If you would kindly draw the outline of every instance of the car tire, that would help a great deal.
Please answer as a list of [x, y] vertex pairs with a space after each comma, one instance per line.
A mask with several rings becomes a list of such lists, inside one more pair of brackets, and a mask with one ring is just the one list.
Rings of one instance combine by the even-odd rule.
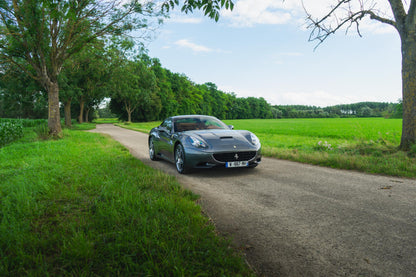
[[180, 144], [178, 144], [175, 148], [174, 157], [175, 161], [175, 165], [177, 170], [180, 174], [183, 174], [189, 171], [188, 170], [186, 163], [185, 156], [185, 152], [183, 146]]
[[149, 143], [149, 156], [151, 160], [155, 161], [159, 160], [156, 154], [154, 145], [153, 138], [150, 138]]

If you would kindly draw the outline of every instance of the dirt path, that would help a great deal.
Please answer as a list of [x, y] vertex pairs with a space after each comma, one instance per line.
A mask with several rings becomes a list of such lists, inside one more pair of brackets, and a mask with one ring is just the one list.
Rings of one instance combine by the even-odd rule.
[[416, 276], [416, 180], [412, 180], [364, 174], [355, 172], [330, 169], [274, 159], [263, 158], [262, 164], [254, 169], [222, 169], [200, 170], [188, 175], [177, 175], [174, 165], [164, 162], [153, 162], [148, 158], [147, 135], [109, 125], [97, 125], [95, 132], [108, 134], [130, 149], [131, 153], [144, 162], [169, 174], [175, 175], [184, 186], [201, 196], [200, 203], [205, 213], [211, 217], [219, 232], [233, 238], [237, 246], [244, 250], [248, 261], [260, 276]]

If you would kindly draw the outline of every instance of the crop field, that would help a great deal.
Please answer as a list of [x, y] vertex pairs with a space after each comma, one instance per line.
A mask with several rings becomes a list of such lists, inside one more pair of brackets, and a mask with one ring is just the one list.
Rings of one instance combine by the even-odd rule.
[[319, 142], [323, 143], [331, 144], [332, 148], [343, 146], [349, 144], [353, 144], [365, 142], [374, 143], [383, 141], [387, 144], [395, 145], [399, 145], [401, 132], [401, 119], [367, 118], [332, 118], [330, 119], [291, 119], [269, 120], [225, 120], [227, 124], [232, 125], [237, 129], [247, 129], [257, 134], [261, 140], [264, 147], [269, 148], [277, 148], [306, 149], [315, 148]]
[[[366, 118], [332, 118], [330, 119], [263, 119], [241, 120], [224, 120], [225, 124], [233, 125], [235, 129], [242, 129], [254, 132], [261, 139], [263, 155], [266, 156], [343, 169], [352, 169], [365, 172], [396, 176], [416, 177], [416, 164], [415, 160], [416, 150], [414, 149], [408, 153], [402, 152], [397, 149], [400, 143], [402, 119]], [[119, 124], [119, 126], [144, 132], [148, 132], [153, 127], [157, 126], [161, 122], [148, 122], [144, 123], [133, 123], [129, 125]]]

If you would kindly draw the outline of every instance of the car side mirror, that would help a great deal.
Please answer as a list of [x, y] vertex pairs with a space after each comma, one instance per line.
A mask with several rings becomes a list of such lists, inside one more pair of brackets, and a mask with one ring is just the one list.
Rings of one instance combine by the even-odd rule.
[[170, 131], [165, 127], [159, 127], [159, 131], [169, 134], [170, 134]]
[[234, 128], [234, 126], [232, 125], [228, 125], [229, 129], [233, 130]]

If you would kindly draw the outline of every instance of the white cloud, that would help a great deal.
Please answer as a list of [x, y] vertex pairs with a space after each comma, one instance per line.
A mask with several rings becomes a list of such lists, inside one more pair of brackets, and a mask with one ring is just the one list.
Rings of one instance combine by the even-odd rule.
[[222, 15], [227, 18], [231, 19], [231, 25], [235, 27], [250, 27], [256, 24], [272, 24], [272, 25], [288, 23], [293, 17], [292, 15], [293, 11], [291, 1], [285, 2], [286, 1], [266, 0], [259, 1], [253, 0], [240, 0], [235, 3], [234, 11], [223, 11]]
[[269, 61], [274, 64], [280, 65], [290, 63], [297, 58], [305, 56], [304, 55], [304, 54], [300, 52], [282, 52], [275, 54], [270, 57]]
[[376, 34], [382, 34], [395, 33], [397, 32], [395, 28], [393, 26], [379, 22], [374, 20], [368, 19], [370, 18], [365, 18], [360, 25], [360, 27], [362, 31]]
[[173, 43], [176, 45], [180, 47], [190, 49], [194, 52], [201, 53], [208, 53], [213, 52], [217, 53], [228, 54], [232, 52], [220, 49], [215, 49], [211, 48], [198, 44], [194, 43], [187, 39], [180, 39]]
[[303, 53], [297, 52], [283, 52], [279, 54], [282, 56], [297, 57], [303, 56]]
[[202, 45], [199, 45], [190, 41], [186, 39], [182, 39], [175, 42], [175, 45], [177, 45], [181, 47], [190, 49], [195, 52], [213, 52], [214, 50], [210, 48], [206, 47]]
[[176, 23], [193, 24], [199, 24], [203, 21], [203, 17], [190, 17], [189, 15], [185, 15], [181, 14], [179, 15], [175, 15], [170, 18], [166, 20], [169, 23]]

